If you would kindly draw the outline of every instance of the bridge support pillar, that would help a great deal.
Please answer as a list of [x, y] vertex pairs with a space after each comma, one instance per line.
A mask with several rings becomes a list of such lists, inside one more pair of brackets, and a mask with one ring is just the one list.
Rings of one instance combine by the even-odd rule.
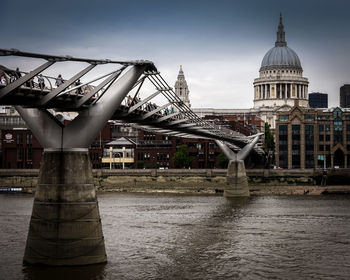
[[229, 163], [226, 177], [227, 181], [224, 191], [224, 196], [227, 197], [245, 197], [250, 196], [248, 184], [248, 180], [245, 169], [244, 161], [242, 160], [230, 160]]
[[23, 263], [32, 264], [40, 264], [58, 266], [63, 265], [81, 265], [102, 263], [107, 261], [101, 222], [93, 179], [91, 164], [87, 149], [80, 149], [80, 151], [44, 151], [35, 196]]

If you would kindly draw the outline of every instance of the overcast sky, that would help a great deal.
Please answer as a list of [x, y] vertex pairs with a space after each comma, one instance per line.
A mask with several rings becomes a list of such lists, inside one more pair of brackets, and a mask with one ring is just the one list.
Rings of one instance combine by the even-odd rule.
[[[249, 108], [253, 106], [253, 80], [258, 77], [261, 61], [266, 52], [274, 46], [279, 18], [279, 13], [282, 12], [288, 46], [298, 54], [304, 71], [304, 76], [310, 80], [309, 92], [315, 91], [329, 93], [329, 106], [339, 106], [339, 88], [345, 83], [350, 83], [350, 0], [295, 0], [291, 1], [255, 0], [236, 1], [222, 0], [211, 1], [203, 0], [198, 1], [184, 0], [171, 1], [161, 0], [122, 0], [79, 1], [75, 0], [45, 1], [2, 0], [0, 11], [1, 40], [0, 48], [15, 48], [26, 51], [94, 58], [124, 59], [145, 59], [152, 60], [170, 85], [174, 85], [181, 63], [190, 91], [190, 99], [193, 107], [232, 108]], [[0, 57], [0, 65], [9, 62]]]

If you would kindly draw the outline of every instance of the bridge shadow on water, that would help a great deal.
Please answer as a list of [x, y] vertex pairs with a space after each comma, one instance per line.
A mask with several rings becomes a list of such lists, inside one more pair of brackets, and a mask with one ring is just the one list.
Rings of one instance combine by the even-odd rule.
[[46, 280], [48, 279], [53, 280], [67, 280], [72, 279], [79, 280], [77, 279], [92, 280], [99, 280], [106, 279], [105, 264], [98, 264], [96, 265], [79, 266], [73, 267], [65, 266], [61, 267], [39, 266], [24, 266], [23, 268], [24, 280]]
[[169, 250], [166, 252], [167, 258], [166, 265], [159, 265], [156, 279], [214, 279], [221, 276], [230, 279], [240, 276], [240, 273], [236, 271], [231, 267], [227, 270], [227, 264], [233, 262], [232, 256], [225, 256], [223, 253], [225, 247], [229, 248], [232, 247], [232, 233], [236, 230], [232, 229], [232, 225], [238, 225], [241, 218], [245, 216], [247, 207], [248, 209], [252, 198], [246, 197], [239, 197], [235, 198], [226, 198], [223, 203], [218, 205], [212, 213], [192, 227], [185, 231], [178, 237], [176, 250]]

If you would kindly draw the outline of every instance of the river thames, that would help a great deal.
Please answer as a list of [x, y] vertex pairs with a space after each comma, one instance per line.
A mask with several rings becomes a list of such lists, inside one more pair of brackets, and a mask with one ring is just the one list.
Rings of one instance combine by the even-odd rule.
[[350, 196], [257, 196], [246, 199], [230, 200], [217, 196], [194, 196], [110, 193], [98, 195], [108, 258], [108, 264], [82, 267], [63, 267], [59, 268], [22, 266], [22, 261], [33, 200], [31, 195], [0, 195], [0, 249], [0, 279], [65, 279], [196, 279], [350, 279]]

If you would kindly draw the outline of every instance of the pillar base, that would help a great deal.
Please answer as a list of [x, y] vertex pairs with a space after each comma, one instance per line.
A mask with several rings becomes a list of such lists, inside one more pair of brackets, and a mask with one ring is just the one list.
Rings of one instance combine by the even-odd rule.
[[67, 265], [82, 265], [103, 263], [107, 261], [99, 209], [94, 185], [90, 160], [88, 152], [62, 152], [44, 152], [42, 159], [38, 182], [36, 190], [33, 208], [23, 262], [27, 264], [39, 264], [56, 266]]
[[226, 180], [227, 178], [227, 183], [224, 190], [224, 196], [227, 197], [249, 197], [250, 195], [248, 184], [248, 179], [246, 175], [245, 167], [244, 162], [243, 160], [236, 160], [238, 161], [231, 160], [229, 163], [227, 173]]

